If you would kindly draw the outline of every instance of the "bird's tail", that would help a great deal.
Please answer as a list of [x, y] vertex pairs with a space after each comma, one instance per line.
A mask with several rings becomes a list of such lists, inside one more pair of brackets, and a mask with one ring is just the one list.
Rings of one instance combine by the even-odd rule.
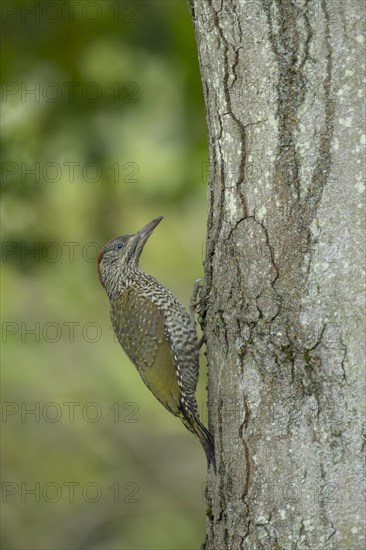
[[206, 455], [208, 467], [209, 468], [211, 463], [216, 474], [216, 465], [215, 454], [214, 439], [211, 433], [207, 429], [200, 421], [197, 417], [194, 423], [194, 428], [195, 432], [198, 437]]
[[183, 413], [181, 417], [182, 421], [189, 431], [195, 434], [198, 438], [201, 444], [206, 455], [208, 468], [209, 468], [211, 463], [216, 474], [216, 465], [215, 454], [214, 439], [211, 433], [207, 429], [201, 422], [197, 415], [193, 415], [184, 408], [181, 413]]

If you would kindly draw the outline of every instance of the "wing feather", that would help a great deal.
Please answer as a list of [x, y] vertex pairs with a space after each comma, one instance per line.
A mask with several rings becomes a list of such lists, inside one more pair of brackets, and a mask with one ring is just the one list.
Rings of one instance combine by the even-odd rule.
[[129, 288], [116, 299], [111, 308], [111, 320], [121, 346], [134, 364], [144, 382], [156, 397], [174, 416], [179, 414], [180, 395], [173, 355], [169, 343], [165, 327], [164, 318], [157, 305], [150, 299], [145, 296], [137, 289]]

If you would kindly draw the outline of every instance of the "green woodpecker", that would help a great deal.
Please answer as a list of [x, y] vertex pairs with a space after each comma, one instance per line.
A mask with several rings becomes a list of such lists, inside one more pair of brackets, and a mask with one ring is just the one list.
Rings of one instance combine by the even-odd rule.
[[120, 344], [138, 371], [144, 383], [169, 412], [181, 419], [186, 428], [197, 436], [206, 454], [208, 467], [212, 464], [216, 470], [213, 437], [199, 419], [195, 395], [199, 371], [199, 344], [193, 320], [173, 294], [152, 276], [141, 271], [139, 267], [139, 259], [145, 244], [162, 217], [157, 217], [134, 235], [125, 235], [109, 240], [99, 254], [97, 260], [98, 276], [109, 298], [111, 319], [114, 331]]

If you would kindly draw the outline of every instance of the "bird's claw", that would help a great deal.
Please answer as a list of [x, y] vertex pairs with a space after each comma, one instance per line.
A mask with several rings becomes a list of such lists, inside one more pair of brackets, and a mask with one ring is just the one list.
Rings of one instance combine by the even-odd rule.
[[204, 284], [205, 279], [206, 278], [202, 277], [195, 280], [193, 287], [192, 295], [190, 301], [190, 313], [192, 318], [194, 319], [196, 314], [199, 316], [200, 312], [200, 308], [202, 297], [202, 291]]

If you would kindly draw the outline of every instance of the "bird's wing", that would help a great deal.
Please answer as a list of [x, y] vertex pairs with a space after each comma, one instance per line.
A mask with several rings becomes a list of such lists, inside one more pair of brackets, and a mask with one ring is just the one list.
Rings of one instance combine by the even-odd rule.
[[113, 304], [111, 310], [111, 317], [113, 326], [119, 341], [126, 353], [137, 368], [140, 375], [147, 386], [155, 396], [174, 415], [179, 415], [180, 393], [172, 352], [168, 340], [165, 328], [164, 318], [157, 305], [144, 295], [137, 289], [129, 288], [121, 294]]

